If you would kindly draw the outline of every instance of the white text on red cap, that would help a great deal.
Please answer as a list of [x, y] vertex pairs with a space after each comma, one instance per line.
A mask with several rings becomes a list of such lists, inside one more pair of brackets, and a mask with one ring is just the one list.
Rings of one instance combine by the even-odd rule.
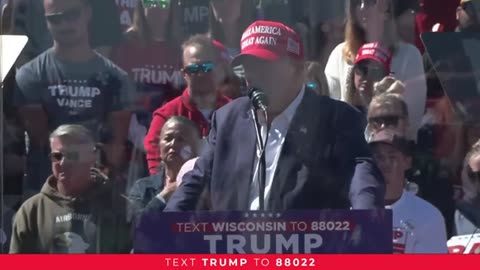
[[241, 45], [241, 48], [242, 50], [249, 46], [254, 45], [258, 45], [256, 44], [263, 45], [276, 46], [277, 44], [277, 38], [273, 37], [265, 36], [261, 36], [257, 37], [252, 37], [243, 41]]
[[281, 28], [272, 26], [252, 26], [244, 32], [242, 36], [242, 40], [243, 40], [254, 34], [267, 34], [280, 36], [282, 35]]

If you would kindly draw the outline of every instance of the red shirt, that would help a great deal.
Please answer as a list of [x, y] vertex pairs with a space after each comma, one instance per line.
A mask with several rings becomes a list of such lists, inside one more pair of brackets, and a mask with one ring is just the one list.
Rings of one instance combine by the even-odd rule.
[[[197, 124], [203, 137], [207, 136], [209, 131], [209, 120], [205, 118], [201, 111], [198, 110], [195, 105], [190, 102], [189, 90], [187, 87], [181, 96], [176, 98], [155, 111], [153, 117], [149, 130], [145, 138], [144, 142], [147, 158], [149, 170], [151, 175], [157, 173], [160, 161], [159, 136], [161, 130], [167, 119], [173, 116], [182, 116], [191, 120]], [[220, 94], [217, 101], [216, 110], [231, 101], [230, 99]]]

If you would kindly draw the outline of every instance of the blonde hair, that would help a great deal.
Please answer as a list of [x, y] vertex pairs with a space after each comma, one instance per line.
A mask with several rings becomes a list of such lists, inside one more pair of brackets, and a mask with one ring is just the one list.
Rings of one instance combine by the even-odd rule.
[[[353, 63], [357, 54], [358, 50], [367, 42], [365, 29], [364, 31], [355, 17], [355, 7], [352, 5], [351, 0], [349, 0], [347, 7], [347, 20], [345, 30], [345, 46], [343, 49], [343, 54], [344, 60], [349, 63]], [[398, 43], [399, 39], [396, 26], [396, 22], [394, 16], [394, 9], [393, 0], [377, 0], [380, 1], [386, 1], [388, 6], [385, 12], [388, 14], [388, 18], [386, 20], [383, 35], [383, 39], [382, 41], [393, 53], [396, 49], [396, 44]]]
[[408, 119], [409, 112], [408, 111], [408, 107], [406, 103], [402, 97], [398, 94], [396, 94], [385, 92], [387, 93], [382, 93], [373, 97], [371, 102], [369, 106], [369, 110], [371, 110], [372, 106], [377, 105], [383, 107], [400, 107], [402, 115], [405, 119]]

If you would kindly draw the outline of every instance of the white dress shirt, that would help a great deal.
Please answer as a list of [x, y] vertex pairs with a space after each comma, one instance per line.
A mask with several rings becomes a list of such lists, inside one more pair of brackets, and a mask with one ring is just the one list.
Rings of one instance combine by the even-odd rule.
[[[266, 209], [268, 206], [268, 199], [273, 182], [273, 180], [279, 159], [285, 139], [288, 129], [296, 111], [302, 100], [305, 92], [305, 88], [304, 86], [297, 96], [285, 110], [272, 121], [268, 135], [268, 139], [265, 150], [265, 156], [266, 166], [264, 199]], [[260, 156], [260, 152], [257, 150], [254, 165], [254, 175], [252, 184], [250, 187], [249, 199], [250, 205], [250, 210], [259, 210], [259, 186], [258, 171], [259, 167], [258, 160]], [[261, 131], [263, 140], [265, 140], [267, 129], [265, 125], [262, 125]]]

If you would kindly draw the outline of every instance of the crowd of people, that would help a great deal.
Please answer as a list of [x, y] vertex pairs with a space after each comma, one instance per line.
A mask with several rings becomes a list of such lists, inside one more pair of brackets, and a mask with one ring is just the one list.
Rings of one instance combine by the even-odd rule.
[[[473, 99], [468, 111], [459, 112], [442, 76], [420, 37], [423, 32], [480, 33], [480, 0], [269, 0], [1, 0], [1, 34], [27, 35], [29, 42], [3, 84], [3, 177], [4, 203], [0, 237], [1, 251], [13, 253], [131, 253], [135, 223], [148, 211], [236, 210], [365, 209], [385, 208], [393, 210], [393, 231], [400, 231], [412, 237], [393, 240], [394, 253], [448, 253], [447, 238], [480, 232], [480, 104]], [[251, 105], [259, 94], [269, 102], [266, 107]]]

